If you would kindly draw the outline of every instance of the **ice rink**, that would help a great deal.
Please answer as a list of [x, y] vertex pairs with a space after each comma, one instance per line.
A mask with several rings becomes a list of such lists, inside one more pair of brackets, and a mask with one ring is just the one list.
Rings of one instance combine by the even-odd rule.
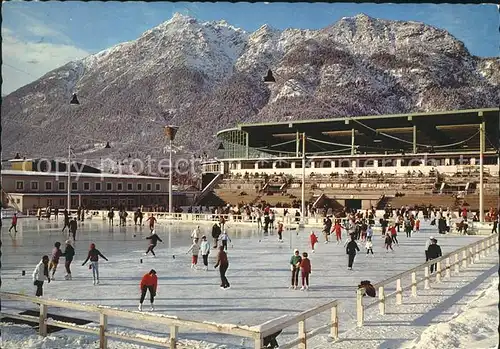
[[[73, 281], [64, 281], [64, 257], [57, 270], [55, 281], [44, 285], [44, 297], [93, 304], [98, 304], [136, 311], [139, 297], [139, 283], [143, 274], [153, 268], [157, 271], [159, 279], [158, 295], [155, 302], [156, 312], [193, 320], [248, 325], [255, 325], [286, 314], [297, 313], [335, 299], [342, 301], [339, 311], [340, 332], [355, 325], [355, 291], [360, 280], [380, 281], [425, 262], [424, 251], [425, 242], [432, 235], [437, 238], [444, 254], [479, 239], [474, 236], [447, 236], [437, 234], [436, 229], [422, 221], [422, 231], [407, 239], [402, 232], [398, 235], [399, 243], [394, 252], [386, 253], [380, 233], [374, 233], [374, 256], [366, 256], [364, 244], [360, 244], [361, 251], [356, 257], [353, 270], [348, 270], [345, 248], [333, 242], [324, 245], [322, 234], [316, 229], [285, 231], [283, 243], [278, 242], [276, 234], [264, 236], [256, 227], [227, 223], [227, 230], [234, 247], [229, 246], [228, 255], [230, 265], [227, 275], [232, 289], [221, 291], [218, 270], [214, 269], [216, 253], [212, 248], [208, 271], [190, 269], [191, 254], [186, 254], [191, 242], [190, 235], [196, 225], [161, 221], [156, 230], [165, 243], [159, 244], [156, 250], [157, 257], [143, 256], [149, 242], [144, 238], [149, 235], [149, 227], [111, 226], [105, 221], [95, 218], [79, 225], [75, 247], [76, 255], [72, 265]], [[3, 220], [2, 235], [2, 290], [33, 295], [35, 291], [31, 276], [34, 268], [44, 254], [50, 255], [54, 242], [61, 241], [63, 251], [67, 234], [60, 233], [63, 225], [61, 218], [58, 222], [25, 218], [19, 220], [18, 234], [8, 234], [10, 219]], [[320, 241], [314, 254], [310, 253], [312, 269], [310, 291], [288, 290], [290, 276], [289, 261], [293, 249], [310, 252], [309, 237], [311, 230], [315, 231]], [[179, 339], [201, 340], [210, 343], [225, 344], [229, 348], [254, 345], [248, 340], [233, 336], [187, 332], [180, 328]], [[91, 270], [80, 265], [86, 257], [91, 241], [110, 261], [100, 261], [101, 285], [93, 286]], [[168, 337], [168, 329], [160, 329], [155, 326], [110, 318], [109, 325], [125, 330], [140, 329], [146, 333], [161, 337]], [[2, 301], [2, 312], [18, 312], [35, 307], [34, 305]], [[48, 312], [97, 321], [93, 314], [70, 312], [52, 308]], [[308, 321], [308, 328], [316, 327], [327, 321], [328, 313]], [[295, 338], [297, 329], [293, 327], [286, 330], [278, 339], [282, 341]], [[202, 233], [207, 235], [211, 243], [211, 224], [200, 224]], [[8, 327], [3, 330], [3, 341], [9, 341]], [[150, 309], [146, 299], [144, 309]], [[327, 332], [320, 341], [326, 341]]]

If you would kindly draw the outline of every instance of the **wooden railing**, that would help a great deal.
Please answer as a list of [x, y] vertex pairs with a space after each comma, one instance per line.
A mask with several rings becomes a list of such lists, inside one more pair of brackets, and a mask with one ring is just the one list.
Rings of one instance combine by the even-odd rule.
[[[108, 338], [154, 345], [164, 346], [173, 349], [183, 345], [178, 338], [179, 328], [202, 331], [206, 333], [220, 333], [249, 338], [254, 341], [254, 349], [262, 349], [265, 338], [288, 327], [298, 324], [298, 338], [280, 346], [280, 348], [291, 348], [297, 345], [299, 349], [306, 349], [307, 339], [314, 337], [325, 329], [329, 329], [332, 339], [338, 339], [338, 301], [335, 300], [292, 316], [287, 315], [264, 323], [257, 326], [242, 326], [227, 324], [222, 324], [184, 320], [172, 316], [151, 314], [123, 310], [95, 305], [88, 305], [59, 300], [41, 298], [6, 292], [0, 292], [1, 299], [39, 304], [40, 310], [39, 317], [1, 312], [2, 316], [39, 324], [39, 335], [47, 337], [47, 326], [50, 325], [99, 336], [100, 349], [106, 349]], [[170, 330], [169, 337], [165, 338], [148, 336], [141, 336], [137, 334], [127, 334], [114, 332], [108, 328], [108, 317], [152, 323], [168, 326]], [[48, 307], [68, 309], [90, 313], [99, 314], [99, 329], [51, 319], [48, 319]], [[306, 332], [306, 320], [326, 311], [330, 311], [332, 320], [320, 327]]]
[[[386, 299], [395, 295], [397, 305], [403, 304], [403, 292], [411, 288], [411, 297], [417, 297], [417, 286], [424, 282], [424, 289], [430, 289], [431, 278], [430, 267], [435, 264], [436, 272], [431, 276], [437, 284], [443, 280], [443, 272], [445, 278], [451, 278], [452, 269], [457, 275], [460, 271], [460, 267], [464, 268], [497, 249], [499, 245], [498, 234], [495, 234], [483, 239], [463, 247], [459, 249], [427, 262], [414, 268], [377, 283], [372, 285], [378, 292], [378, 300], [365, 305], [364, 302], [365, 290], [362, 288], [357, 290], [356, 298], [357, 300], [357, 326], [363, 326], [364, 322], [364, 314], [365, 310], [378, 305], [380, 314], [385, 316], [386, 304]], [[385, 294], [385, 287], [396, 282], [396, 291], [390, 294]], [[411, 278], [411, 282], [404, 287], [402, 281], [406, 278]], [[419, 279], [416, 274], [423, 271], [424, 277]]]

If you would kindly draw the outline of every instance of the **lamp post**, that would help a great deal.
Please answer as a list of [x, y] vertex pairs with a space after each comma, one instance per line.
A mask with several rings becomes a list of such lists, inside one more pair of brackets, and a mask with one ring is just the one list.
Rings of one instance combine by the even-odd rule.
[[484, 178], [483, 174], [484, 168], [484, 152], [485, 142], [484, 137], [485, 139], [484, 130], [484, 121], [482, 121], [479, 127], [480, 135], [480, 151], [479, 168], [480, 172], [479, 195], [479, 219], [481, 223], [484, 222]]
[[67, 208], [68, 214], [69, 214], [71, 207], [71, 145], [68, 146], [68, 151], [67, 170]]
[[[306, 173], [305, 169], [306, 165], [306, 136], [305, 131], [302, 135], [302, 172], [301, 195], [301, 216], [300, 225], [304, 226], [305, 222], [306, 211], [305, 198], [305, 187]], [[266, 76], [263, 79], [264, 83], [269, 84], [276, 83], [276, 80], [271, 70], [269, 69]]]
[[169, 208], [169, 214], [173, 213], [172, 212], [172, 186], [173, 176], [172, 167], [173, 169], [172, 162], [172, 149], [173, 141], [175, 137], [178, 128], [179, 127], [171, 125], [167, 125], [169, 126], [165, 126], [164, 130], [165, 134], [166, 137], [169, 142], [169, 198], [168, 202]]

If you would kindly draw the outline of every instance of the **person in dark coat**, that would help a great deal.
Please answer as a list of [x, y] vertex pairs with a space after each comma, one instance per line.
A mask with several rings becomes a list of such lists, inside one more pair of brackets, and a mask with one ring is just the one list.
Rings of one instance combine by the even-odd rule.
[[160, 237], [156, 234], [155, 230], [153, 230], [151, 235], [147, 237], [146, 238], [146, 239], [151, 240], [150, 244], [145, 254], [146, 255], [150, 252], [154, 255], [152, 256], [156, 256], [154, 252], [154, 248], [155, 248], [158, 242], [158, 241], [163, 242]]
[[351, 241], [347, 244], [346, 249], [346, 253], [348, 256], [348, 269], [352, 271], [352, 267], [353, 263], [356, 253], [356, 251], [360, 251], [360, 250], [355, 240], [355, 236], [353, 235], [351, 235]]
[[65, 266], [66, 272], [65, 279], [68, 280], [72, 280], [72, 278], [70, 266], [73, 260], [75, 255], [75, 251], [72, 245], [70, 240], [67, 240], [65, 249], [63, 253], [63, 255], [65, 258]]
[[[442, 251], [440, 247], [437, 243], [437, 239], [433, 239], [431, 244], [429, 245], [428, 252], [427, 250], [429, 260], [432, 260], [438, 258], [442, 256]], [[433, 273], [436, 268], [436, 264], [432, 264], [430, 267], [430, 272]]]
[[70, 235], [71, 234], [73, 238], [73, 241], [76, 241], [77, 222], [77, 218], [75, 217], [74, 219], [69, 222], [69, 231], [68, 235]]
[[213, 248], [216, 249], [218, 246], [218, 240], [222, 232], [221, 227], [216, 223], [215, 223], [212, 228], [212, 234], [214, 246]]
[[69, 230], [70, 228], [70, 217], [68, 212], [66, 208], [63, 213], [64, 215], [64, 225], [62, 231], [63, 233], [65, 230], [67, 226]]
[[220, 287], [224, 289], [230, 288], [230, 285], [225, 275], [227, 271], [229, 265], [228, 260], [228, 258], [223, 246], [219, 246], [219, 252], [218, 254], [216, 263], [214, 267], [215, 268], [219, 267], [221, 282], [221, 283]]

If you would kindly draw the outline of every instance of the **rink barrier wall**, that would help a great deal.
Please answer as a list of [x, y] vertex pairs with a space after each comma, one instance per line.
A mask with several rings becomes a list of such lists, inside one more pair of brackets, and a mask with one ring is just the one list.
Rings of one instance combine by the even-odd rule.
[[[424, 289], [430, 289], [431, 285], [431, 281], [438, 283], [442, 282], [444, 271], [444, 278], [449, 279], [452, 273], [459, 274], [461, 267], [465, 269], [469, 265], [473, 264], [499, 248], [499, 234], [494, 234], [435, 259], [429, 261], [414, 268], [372, 285], [378, 292], [378, 300], [365, 305], [364, 303], [365, 291], [362, 287], [356, 291], [357, 326], [360, 327], [364, 325], [364, 311], [378, 305], [380, 315], [385, 315], [387, 297], [396, 296], [396, 305], [403, 305], [403, 292], [411, 288], [411, 297], [417, 297], [417, 286], [424, 282]], [[389, 285], [393, 285], [395, 281], [396, 287], [395, 292], [387, 294], [385, 292]], [[436, 271], [431, 275], [430, 271], [431, 265], [436, 265]], [[411, 280], [409, 284], [404, 287], [402, 281], [407, 279]], [[418, 278], [418, 274], [423, 272], [423, 278]]]
[[[59, 300], [41, 298], [6, 292], [0, 292], [0, 296], [2, 300], [6, 299], [16, 301], [39, 304], [39, 318], [32, 316], [4, 313], [0, 315], [39, 324], [39, 335], [47, 337], [47, 325], [52, 325], [71, 330], [97, 335], [100, 343], [99, 349], [106, 349], [108, 338], [166, 347], [173, 349], [183, 347], [182, 343], [178, 341], [178, 333], [180, 328], [195, 330], [212, 333], [220, 333], [249, 338], [260, 344], [263, 340], [262, 332], [256, 327], [222, 324], [184, 320], [174, 317], [122, 310], [108, 307], [93, 305], [88, 305]], [[108, 328], [108, 317], [148, 322], [167, 326], [170, 330], [168, 338], [145, 336], [112, 332]], [[47, 318], [49, 306], [59, 308], [68, 309], [90, 313], [99, 314], [99, 328], [58, 321]]]

